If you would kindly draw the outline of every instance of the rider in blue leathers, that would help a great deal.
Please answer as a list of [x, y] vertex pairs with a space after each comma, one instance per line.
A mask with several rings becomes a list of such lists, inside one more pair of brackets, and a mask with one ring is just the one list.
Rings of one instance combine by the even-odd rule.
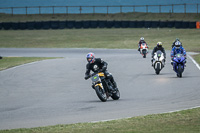
[[[186, 52], [184, 48], [182, 46], [180, 41], [178, 41], [174, 44], [176, 45], [172, 48], [171, 55], [171, 65], [173, 65], [173, 59], [175, 56], [175, 55], [179, 53], [184, 55], [185, 59], [186, 57]], [[186, 60], [185, 63], [186, 65]], [[174, 69], [174, 68], [173, 67], [173, 69]]]

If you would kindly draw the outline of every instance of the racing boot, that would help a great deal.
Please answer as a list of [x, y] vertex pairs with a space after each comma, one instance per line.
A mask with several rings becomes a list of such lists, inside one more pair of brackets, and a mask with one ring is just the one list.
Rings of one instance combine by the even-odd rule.
[[152, 65], [153, 68], [153, 59], [151, 59]]
[[94, 84], [91, 86], [94, 90], [95, 89], [95, 85]]

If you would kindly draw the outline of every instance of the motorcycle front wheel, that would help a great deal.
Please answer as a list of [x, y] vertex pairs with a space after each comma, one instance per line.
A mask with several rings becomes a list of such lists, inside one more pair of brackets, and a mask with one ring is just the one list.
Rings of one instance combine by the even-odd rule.
[[101, 88], [98, 86], [96, 86], [95, 89], [97, 95], [102, 102], [106, 102], [107, 100], [107, 96], [105, 90]]
[[182, 76], [182, 72], [183, 72], [181, 64], [179, 64], [178, 67], [178, 72], [177, 76], [181, 78]]
[[155, 69], [157, 76], [160, 72], [161, 68], [161, 64], [159, 63], [157, 63], [157, 68], [155, 68]]

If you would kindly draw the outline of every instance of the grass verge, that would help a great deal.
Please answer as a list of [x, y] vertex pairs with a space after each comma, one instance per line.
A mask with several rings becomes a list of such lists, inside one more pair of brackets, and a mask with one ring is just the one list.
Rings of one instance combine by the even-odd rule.
[[176, 38], [180, 39], [186, 51], [190, 51], [199, 52], [200, 50], [200, 40], [199, 33], [200, 35], [200, 30], [196, 29], [182, 29], [156, 28], [152, 29], [140, 28], [123, 28], [117, 29], [111, 28], [113, 29], [75, 29], [53, 30], [0, 30], [0, 47], [5, 47], [10, 48], [8, 47], [23, 48], [107, 48], [130, 49], [136, 49], [138, 43], [141, 36], [143, 36], [151, 49], [155, 46], [158, 41], [163, 42], [163, 47], [166, 49], [171, 50], [171, 45]]
[[0, 71], [3, 70], [16, 66], [28, 63], [47, 59], [52, 59], [54, 58], [44, 57], [2, 57], [4, 58], [0, 60]]
[[198, 55], [194, 55], [192, 56], [196, 62], [200, 65], [200, 54], [196, 54]]
[[90, 123], [82, 123], [66, 125], [60, 125], [44, 127], [25, 129], [23, 129], [1, 130], [0, 133], [81, 133], [100, 133], [104, 132], [109, 133], [162, 133], [199, 133], [200, 131], [200, 108], [195, 108], [197, 109], [191, 109], [172, 113], [158, 114], [144, 116], [134, 117], [134, 118], [115, 120], [106, 122]]

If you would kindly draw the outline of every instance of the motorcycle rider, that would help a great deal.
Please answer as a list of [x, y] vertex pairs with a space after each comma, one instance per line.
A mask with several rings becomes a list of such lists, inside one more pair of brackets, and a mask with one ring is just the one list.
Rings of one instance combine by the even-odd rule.
[[157, 42], [157, 46], [155, 47], [154, 48], [151, 54], [152, 56], [152, 61], [151, 59], [152, 65], [153, 67], [153, 61], [154, 53], [158, 51], [159, 49], [162, 53], [163, 51], [164, 57], [164, 62], [165, 64], [166, 56], [165, 50], [162, 46], [162, 42]]
[[107, 66], [108, 64], [100, 58], [95, 58], [95, 57], [94, 53], [90, 53], [92, 52], [88, 53], [86, 57], [88, 62], [86, 66], [85, 80], [86, 80], [91, 77], [90, 71], [92, 70], [94, 72], [103, 72], [105, 74], [106, 78], [110, 79], [111, 83], [113, 84], [114, 88], [118, 88], [117, 87], [116, 81], [115, 83], [113, 76], [107, 71]]
[[[140, 51], [140, 48], [142, 43], [146, 43], [147, 44], [144, 40], [144, 37], [141, 37], [139, 42], [138, 45], [138, 51]], [[147, 47], [148, 49], [148, 44]]]
[[182, 46], [182, 43], [181, 43], [179, 38], [175, 38], [177, 39], [173, 42], [172, 47], [172, 49], [175, 45], [175, 43], [179, 41], [181, 44]]
[[[173, 65], [173, 59], [175, 55], [179, 53], [184, 55], [185, 59], [186, 57], [186, 52], [184, 48], [182, 47], [181, 42], [178, 41], [174, 44], [176, 45], [172, 48], [171, 55], [171, 65]], [[184, 65], [185, 63], [186, 64], [186, 59], [185, 61]], [[186, 66], [186, 65], [185, 65], [185, 66]]]

